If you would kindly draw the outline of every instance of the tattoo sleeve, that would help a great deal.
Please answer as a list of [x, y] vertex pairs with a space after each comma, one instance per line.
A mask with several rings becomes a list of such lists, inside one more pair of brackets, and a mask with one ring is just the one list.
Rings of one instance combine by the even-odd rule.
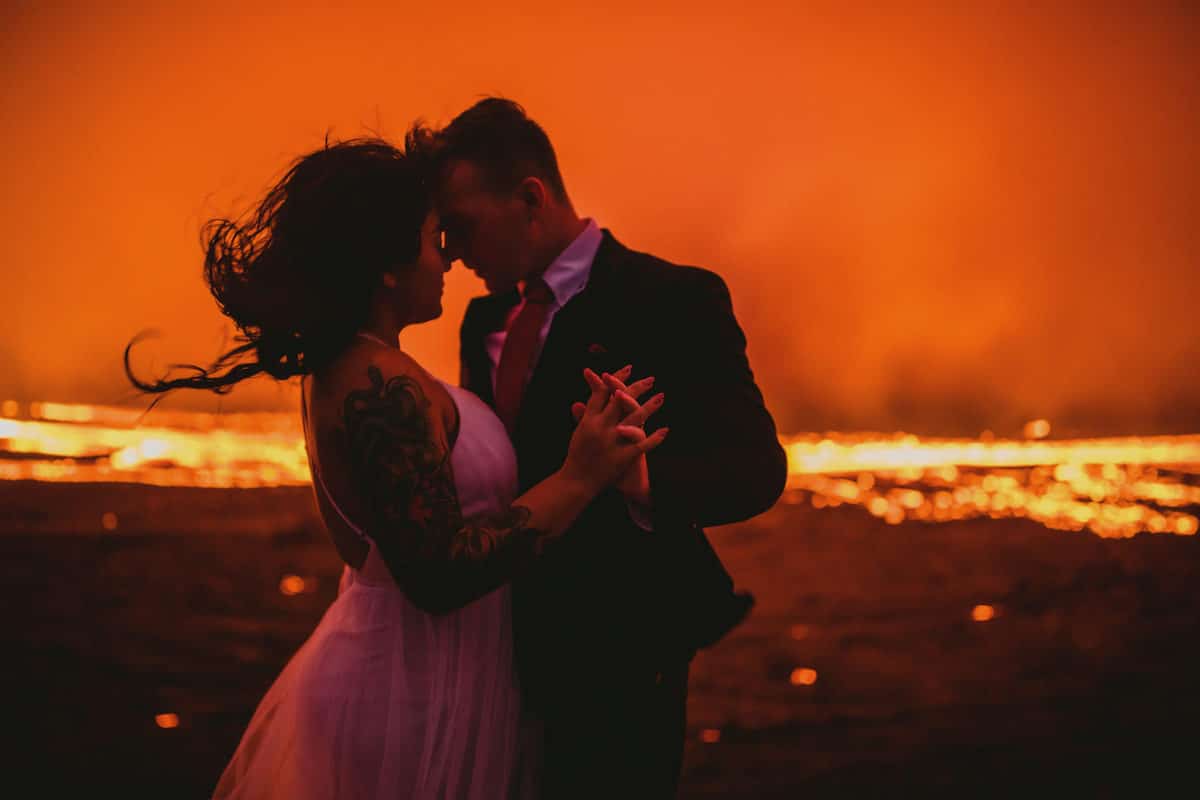
[[355, 480], [368, 502], [371, 514], [370, 534], [398, 585], [416, 605], [432, 613], [444, 613], [459, 608], [497, 588], [537, 557], [551, 537], [528, 526], [530, 511], [519, 504], [493, 515], [464, 518], [458, 501], [448, 447], [431, 422], [431, 405], [417, 380], [401, 374], [385, 381], [377, 366], [367, 368], [370, 387], [349, 392], [343, 406], [344, 429]]

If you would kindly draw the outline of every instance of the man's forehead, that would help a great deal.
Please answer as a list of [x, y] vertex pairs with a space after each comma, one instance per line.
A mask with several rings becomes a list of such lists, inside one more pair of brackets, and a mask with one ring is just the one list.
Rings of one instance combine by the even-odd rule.
[[482, 171], [478, 165], [465, 160], [458, 159], [448, 163], [443, 170], [440, 185], [440, 193], [445, 201], [480, 191], [483, 187], [483, 178]]

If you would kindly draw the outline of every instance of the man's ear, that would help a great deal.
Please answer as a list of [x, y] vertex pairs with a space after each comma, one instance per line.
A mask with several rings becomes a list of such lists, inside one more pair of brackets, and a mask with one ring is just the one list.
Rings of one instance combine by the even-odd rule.
[[522, 180], [517, 190], [517, 195], [521, 202], [531, 211], [544, 208], [548, 199], [548, 193], [545, 185], [538, 177], [530, 176]]

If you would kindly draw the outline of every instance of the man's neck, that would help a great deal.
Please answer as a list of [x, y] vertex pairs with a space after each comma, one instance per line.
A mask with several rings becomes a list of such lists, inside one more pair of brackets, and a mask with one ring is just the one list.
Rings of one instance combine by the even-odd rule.
[[578, 217], [573, 210], [566, 212], [560, 225], [556, 226], [555, 235], [547, 242], [544, 262], [532, 274], [543, 274], [550, 266], [583, 232], [587, 227], [588, 223], [586, 219]]

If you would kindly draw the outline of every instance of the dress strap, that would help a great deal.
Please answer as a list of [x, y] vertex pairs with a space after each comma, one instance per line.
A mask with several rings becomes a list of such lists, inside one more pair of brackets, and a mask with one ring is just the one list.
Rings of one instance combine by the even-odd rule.
[[346, 525], [362, 539], [369, 541], [367, 534], [348, 517], [333, 498], [321, 476], [313, 452], [315, 448], [309, 449], [309, 428], [306, 397], [304, 381], [306, 376], [301, 376], [301, 388], [302, 422], [310, 471], [315, 479], [315, 489], [324, 496], [326, 500]]

